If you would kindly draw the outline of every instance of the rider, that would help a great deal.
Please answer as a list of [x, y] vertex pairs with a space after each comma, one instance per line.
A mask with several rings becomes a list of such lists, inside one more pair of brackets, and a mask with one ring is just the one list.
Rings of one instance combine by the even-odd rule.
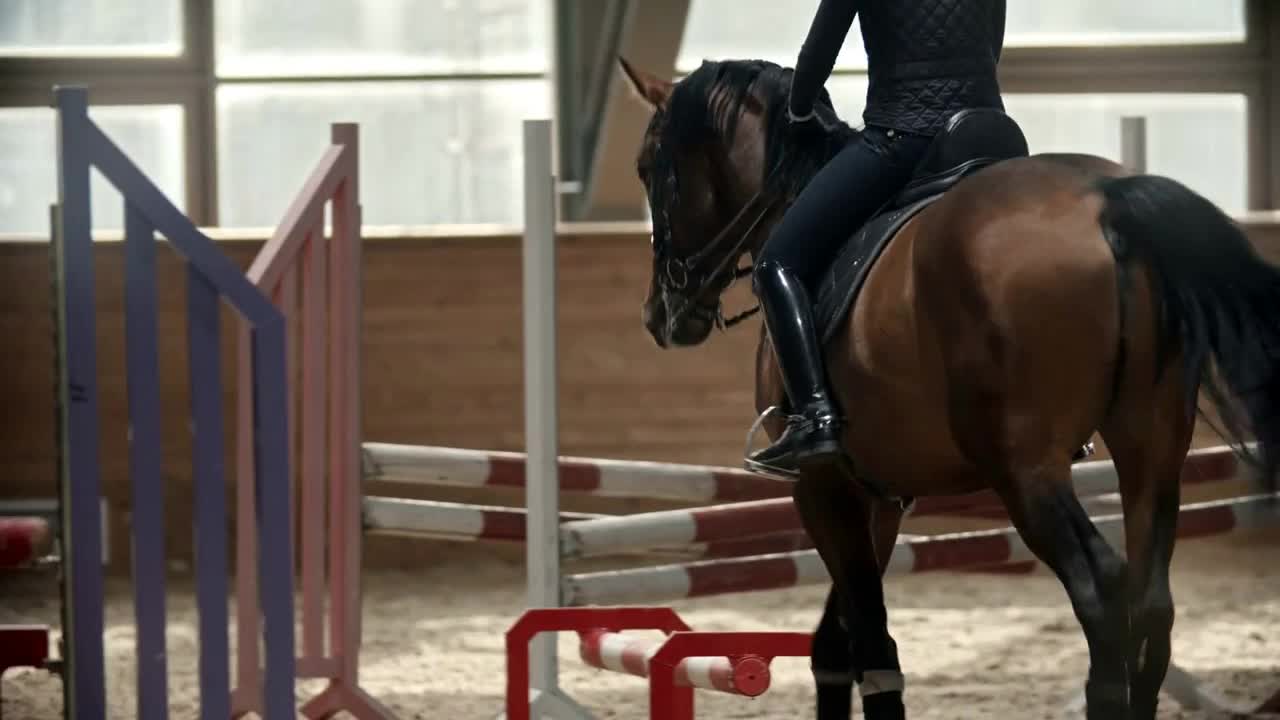
[[1002, 50], [1005, 20], [1005, 0], [821, 0], [796, 62], [786, 112], [793, 132], [822, 132], [832, 126], [826, 109], [815, 109], [815, 102], [857, 14], [868, 57], [868, 88], [863, 130], [816, 174], [793, 203], [758, 255], [752, 285], [760, 300], [792, 410], [785, 431], [774, 444], [751, 455], [747, 466], [794, 473], [799, 460], [832, 458], [840, 452], [843, 420], [827, 386], [821, 349], [814, 325], [809, 291], [837, 248], [908, 180], [935, 134], [957, 110], [976, 107], [1003, 109], [996, 68]]

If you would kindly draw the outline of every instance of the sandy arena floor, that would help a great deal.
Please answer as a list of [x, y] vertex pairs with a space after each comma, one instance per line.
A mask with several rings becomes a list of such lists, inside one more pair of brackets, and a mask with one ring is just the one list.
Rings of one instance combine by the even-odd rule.
[[[908, 710], [912, 719], [1071, 717], [1063, 709], [1082, 687], [1087, 658], [1082, 636], [1056, 579], [1040, 570], [1034, 576], [1010, 577], [940, 573], [892, 579], [888, 586], [891, 623], [908, 677]], [[446, 566], [417, 574], [389, 573], [368, 577], [362, 668], [365, 686], [403, 718], [466, 720], [491, 717], [501, 707], [503, 687], [502, 633], [522, 608], [522, 568], [495, 560], [481, 549], [458, 548]], [[1173, 581], [1179, 616], [1175, 628], [1175, 660], [1236, 700], [1257, 702], [1280, 685], [1280, 545], [1255, 537], [1186, 541], [1178, 546]], [[695, 628], [713, 630], [771, 629], [810, 630], [819, 615], [825, 588], [812, 587], [679, 602], [675, 605]], [[698, 695], [699, 718], [812, 718], [812, 690], [804, 659], [781, 659], [775, 662], [772, 690], [753, 700], [707, 693]], [[562, 637], [563, 686], [602, 718], [647, 718], [645, 684], [638, 679], [587, 668], [576, 659], [576, 638]], [[174, 718], [196, 718], [194, 603], [189, 582], [172, 583], [169, 636], [171, 707]], [[111, 585], [106, 646], [115, 667], [109, 671], [110, 718], [131, 718], [134, 693], [132, 610], [127, 584]], [[61, 718], [60, 682], [43, 671], [15, 670], [5, 675], [3, 717], [9, 720]], [[57, 600], [40, 592], [52, 588], [52, 580], [41, 576], [0, 584], [0, 622], [56, 622]], [[1160, 718], [1209, 718], [1207, 713], [1186, 711], [1166, 699]], [[309, 697], [316, 685], [304, 682], [298, 694]]]

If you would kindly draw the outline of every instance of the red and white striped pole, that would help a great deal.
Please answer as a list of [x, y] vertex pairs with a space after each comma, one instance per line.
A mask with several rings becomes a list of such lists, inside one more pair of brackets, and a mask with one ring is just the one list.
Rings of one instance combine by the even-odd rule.
[[[604, 497], [661, 499], [700, 504], [734, 502], [791, 496], [791, 482], [731, 468], [673, 463], [560, 456], [558, 460], [560, 492]], [[367, 442], [363, 444], [364, 475], [366, 479], [434, 486], [482, 487], [522, 487], [526, 486], [525, 453]]]
[[0, 569], [13, 569], [32, 565], [49, 552], [52, 544], [52, 536], [48, 524], [44, 519], [32, 517], [0, 517]]
[[[808, 657], [813, 635], [802, 632], [693, 632], [670, 607], [621, 607], [539, 608], [527, 610], [506, 633], [507, 673], [505, 720], [530, 720], [535, 716], [531, 710], [529, 641], [541, 634], [564, 631], [579, 632], [581, 659], [593, 667], [650, 678], [650, 717], [656, 720], [693, 720], [693, 688], [700, 688], [751, 697], [764, 693], [770, 685], [770, 664], [775, 657]], [[667, 638], [651, 643], [624, 635], [622, 630], [661, 630]]]
[[[687, 464], [561, 456], [557, 462], [560, 492], [606, 497], [659, 499], [705, 505], [791, 497], [791, 481], [750, 473], [739, 469]], [[368, 479], [435, 486], [481, 487], [525, 487], [525, 453], [442, 447], [371, 443], [363, 444], [364, 477]], [[1238, 467], [1233, 449], [1225, 446], [1191, 450], [1182, 471], [1184, 484], [1225, 479], [1235, 476]], [[1109, 459], [1075, 464], [1071, 469], [1078, 496], [1085, 497], [1117, 491], [1117, 479], [1113, 463]], [[998, 506], [1000, 502], [996, 494], [986, 491], [964, 495], [921, 498], [912, 511], [916, 514], [948, 514], [964, 508]]]
[[[600, 518], [567, 523], [561, 530], [561, 552], [564, 557], [585, 557], [656, 547], [682, 547], [798, 531], [804, 527], [790, 497], [742, 502]], [[1005, 516], [1003, 506], [993, 492], [968, 495], [922, 498], [911, 511], [916, 515], [946, 515], [981, 508], [984, 515], [998, 519]], [[1217, 481], [1233, 477], [1237, 471], [1236, 457], [1224, 448], [1190, 454], [1184, 466], [1184, 483]], [[1085, 463], [1075, 469], [1074, 476], [1077, 493], [1082, 497], [1094, 497], [1117, 490], [1115, 472], [1111, 462]]]
[[[752, 697], [760, 695], [768, 689], [770, 682], [769, 667], [759, 656], [753, 655], [732, 659], [722, 656], [700, 656], [684, 658], [674, 670], [674, 685], [683, 688], [699, 688]], [[597, 628], [580, 632], [580, 656], [585, 663], [593, 667], [643, 677], [649, 677], [649, 662], [666, 640], [650, 641]]]
[[[677, 692], [680, 668], [696, 656], [724, 655], [745, 673], [749, 670], [764, 677], [755, 680], [756, 684], [763, 682], [760, 693], [767, 687], [769, 666], [774, 657], [809, 657], [812, 638], [810, 633], [787, 632], [675, 632], [666, 639], [649, 660], [650, 697], [650, 716], [652, 720], [665, 720], [669, 718], [693, 718], [692, 691]], [[735, 678], [742, 683], [747, 678]]]
[[[475, 541], [484, 540], [524, 542], [527, 534], [528, 513], [522, 508], [374, 496], [366, 496], [363, 500], [364, 530], [373, 533], [435, 538], [459, 541]], [[602, 517], [594, 514], [563, 512], [559, 515], [562, 523], [575, 522]]]
[[[830, 581], [824, 565], [814, 549], [768, 555], [569, 575], [564, 580], [564, 604], [571, 606], [644, 602], [773, 589]], [[1036, 560], [1012, 527], [995, 530], [900, 538], [886, 571], [888, 575], [1006, 565]], [[1240, 528], [1274, 523], [1276, 512], [1274, 506], [1278, 493], [1185, 505], [1180, 512], [1177, 537], [1184, 538], [1218, 535]], [[1114, 545], [1123, 543], [1123, 516], [1117, 514], [1092, 518], [1097, 529]]]

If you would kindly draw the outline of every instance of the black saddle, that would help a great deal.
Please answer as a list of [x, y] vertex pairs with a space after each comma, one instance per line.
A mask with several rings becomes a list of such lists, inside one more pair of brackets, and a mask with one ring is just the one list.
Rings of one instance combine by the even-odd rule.
[[1025, 136], [1016, 122], [1000, 109], [976, 108], [957, 111], [935, 136], [909, 182], [845, 243], [816, 290], [815, 319], [824, 342], [829, 341], [852, 306], [873, 264], [904, 224], [961, 180], [981, 169], [1003, 160], [1027, 156], [1029, 151]]

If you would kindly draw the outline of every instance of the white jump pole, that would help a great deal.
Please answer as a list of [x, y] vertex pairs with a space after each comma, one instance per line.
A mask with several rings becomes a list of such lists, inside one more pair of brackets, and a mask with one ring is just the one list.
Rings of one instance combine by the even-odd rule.
[[[552, 121], [541, 119], [523, 121], [524, 182], [523, 295], [527, 537], [526, 544], [527, 607], [561, 607], [558, 453], [558, 423], [556, 299], [556, 182], [552, 161]], [[561, 692], [558, 686], [558, 664], [556, 638], [552, 633], [534, 638], [530, 647], [531, 718], [591, 718], [584, 709]]]
[[1127, 116], [1121, 118], [1121, 163], [1133, 173], [1147, 173], [1147, 143], [1146, 116]]
[[[557, 403], [555, 202], [551, 152], [551, 122], [547, 120], [524, 120], [523, 125], [524, 165], [523, 307], [524, 378], [526, 463], [527, 541], [527, 601], [529, 607], [559, 607], [558, 504], [558, 420]], [[535, 638], [531, 651], [531, 685], [537, 689], [555, 690], [558, 670], [554, 636]]]

